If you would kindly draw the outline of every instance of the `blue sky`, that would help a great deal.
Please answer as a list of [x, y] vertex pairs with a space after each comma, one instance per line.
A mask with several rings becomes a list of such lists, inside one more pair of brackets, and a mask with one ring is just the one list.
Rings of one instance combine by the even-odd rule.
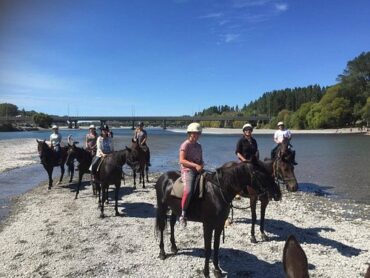
[[335, 84], [338, 74], [342, 73], [348, 61], [365, 51], [370, 51], [370, 0], [345, 1], [339, 0], [142, 0], [101, 1], [55, 0], [34, 1], [30, 0], [0, 0], [0, 101], [16, 104], [20, 108], [58, 115], [154, 116], [161, 115], [190, 115], [212, 105], [242, 105], [258, 98], [267, 91], [317, 84], [324, 86]]

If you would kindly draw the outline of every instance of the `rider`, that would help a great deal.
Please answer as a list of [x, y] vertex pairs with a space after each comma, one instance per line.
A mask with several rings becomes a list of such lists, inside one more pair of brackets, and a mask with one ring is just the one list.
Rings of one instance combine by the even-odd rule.
[[148, 146], [147, 145], [147, 133], [145, 129], [144, 128], [144, 124], [143, 122], [139, 122], [139, 124], [137, 128], [135, 129], [134, 138], [134, 139], [144, 151], [146, 153], [148, 164], [148, 166], [151, 166], [150, 159], [150, 151]]
[[51, 147], [56, 153], [58, 164], [60, 164], [61, 156], [61, 147], [62, 137], [60, 133], [59, 135], [59, 129], [57, 125], [53, 125], [52, 128], [53, 133], [50, 136], [50, 145]]
[[204, 165], [201, 145], [198, 142], [199, 136], [201, 135], [202, 129], [199, 123], [191, 123], [187, 128], [187, 139], [181, 145], [179, 151], [179, 160], [181, 171], [181, 175], [182, 181], [184, 185], [184, 192], [181, 203], [182, 213], [180, 219], [180, 224], [186, 227], [186, 211], [189, 205], [190, 201], [193, 191], [194, 183], [197, 175], [203, 171]]
[[114, 151], [112, 138], [108, 136], [108, 129], [104, 126], [100, 128], [101, 130], [101, 135], [98, 137], [97, 142], [97, 150], [96, 155], [93, 159], [90, 168], [90, 169], [94, 175], [95, 174], [97, 170], [97, 168], [102, 157], [104, 159], [107, 155]]
[[86, 136], [85, 141], [85, 148], [94, 156], [95, 156], [97, 149], [97, 140], [98, 136], [96, 131], [95, 124], [94, 126], [93, 124], [89, 126], [89, 132]]
[[238, 157], [240, 161], [255, 162], [259, 159], [259, 152], [257, 142], [252, 136], [253, 128], [251, 124], [250, 123], [246, 123], [243, 127], [242, 129], [243, 133], [243, 137], [241, 137], [237, 143], [235, 152]]
[[289, 146], [293, 154], [293, 164], [296, 165], [297, 165], [296, 161], [295, 160], [295, 150], [292, 149], [292, 144], [291, 146], [290, 141], [292, 137], [290, 130], [285, 128], [284, 122], [280, 121], [277, 125], [278, 126], [278, 130], [275, 131], [274, 136], [274, 140], [277, 145], [272, 149], [271, 154], [271, 158], [274, 159], [276, 155], [276, 153], [278, 146], [282, 143], [284, 139], [287, 139], [289, 144]]

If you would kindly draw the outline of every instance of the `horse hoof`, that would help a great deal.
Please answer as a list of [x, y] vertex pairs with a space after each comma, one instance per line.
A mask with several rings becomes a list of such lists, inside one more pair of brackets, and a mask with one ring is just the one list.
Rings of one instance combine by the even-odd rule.
[[178, 252], [178, 248], [176, 246], [172, 246], [171, 248], [171, 252], [174, 254], [177, 254]]
[[[116, 211], [115, 216], [121, 216], [121, 215], [118, 211], [117, 213]], [[122, 216], [123, 216], [123, 215], [122, 214]]]
[[222, 273], [221, 270], [217, 269], [215, 269], [214, 272], [215, 277], [220, 278], [222, 277]]
[[103, 219], [105, 216], [102, 212], [100, 215], [100, 219], [101, 217]]
[[158, 257], [159, 258], [162, 260], [165, 260], [166, 258], [166, 254], [164, 253], [160, 253]]
[[257, 243], [256, 239], [253, 235], [253, 238], [252, 236], [250, 240], [251, 242], [252, 243]]

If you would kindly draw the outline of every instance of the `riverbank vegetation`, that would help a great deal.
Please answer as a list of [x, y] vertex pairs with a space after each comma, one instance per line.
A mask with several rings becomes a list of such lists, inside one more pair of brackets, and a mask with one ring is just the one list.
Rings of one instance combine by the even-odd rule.
[[[344, 69], [343, 73], [338, 75], [337, 79], [338, 83], [332, 86], [324, 87], [317, 85], [295, 88], [288, 88], [265, 93], [258, 99], [246, 105], [231, 107], [226, 105], [220, 106], [212, 106], [196, 114], [196, 116], [217, 116], [221, 115], [236, 116], [269, 116], [270, 122], [263, 127], [270, 128], [275, 128], [278, 121], [284, 121], [290, 128], [297, 129], [309, 129], [338, 128], [352, 126], [368, 126], [370, 119], [370, 52], [365, 52], [347, 63], [347, 67]], [[222, 122], [204, 122], [203, 125], [211, 127], [222, 127]], [[242, 126], [242, 122], [234, 122], [231, 127], [238, 127]]]

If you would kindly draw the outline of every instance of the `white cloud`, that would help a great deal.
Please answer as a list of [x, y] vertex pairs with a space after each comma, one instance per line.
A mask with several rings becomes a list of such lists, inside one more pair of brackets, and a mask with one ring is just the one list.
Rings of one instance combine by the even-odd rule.
[[286, 11], [288, 8], [288, 4], [284, 3], [278, 3], [280, 4], [275, 4], [275, 7], [277, 11], [282, 12]]
[[257, 6], [263, 6], [269, 3], [274, 0], [234, 0], [233, 3], [233, 7], [236, 8], [241, 8]]
[[226, 43], [230, 43], [236, 41], [240, 36], [240, 34], [228, 34], [224, 35], [224, 40]]
[[212, 13], [205, 15], [199, 17], [201, 18], [218, 18], [224, 15], [222, 14], [224, 13], [219, 12], [217, 13]]

